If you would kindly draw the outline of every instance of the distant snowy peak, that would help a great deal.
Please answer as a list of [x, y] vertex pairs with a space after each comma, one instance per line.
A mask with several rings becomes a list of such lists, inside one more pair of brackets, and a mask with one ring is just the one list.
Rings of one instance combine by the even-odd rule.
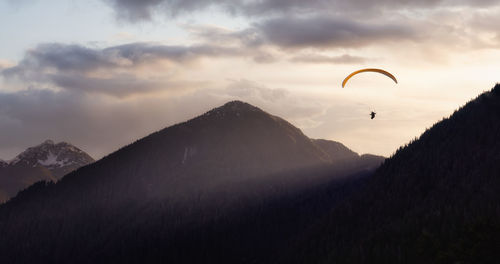
[[41, 144], [27, 149], [18, 155], [13, 159], [9, 161], [0, 160], [0, 203], [1, 203], [16, 195], [21, 190], [26, 188], [36, 182], [41, 181], [56, 181], [60, 180], [69, 173], [81, 167], [94, 162], [93, 158], [83, 151], [68, 143], [62, 142], [56, 144], [51, 140], [46, 140]]
[[94, 161], [87, 153], [66, 142], [55, 143], [51, 140], [45, 140], [42, 144], [29, 148], [20, 154], [15, 158], [9, 162], [9, 165], [14, 166], [28, 166], [32, 167], [41, 166], [51, 169], [55, 169], [70, 166], [78, 167], [86, 165]]

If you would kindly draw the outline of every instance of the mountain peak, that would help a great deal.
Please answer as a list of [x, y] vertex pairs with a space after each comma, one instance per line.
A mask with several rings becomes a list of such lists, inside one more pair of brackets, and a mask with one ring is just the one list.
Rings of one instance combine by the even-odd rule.
[[234, 101], [230, 101], [221, 106], [220, 106], [209, 111], [209, 113], [211, 112], [234, 113], [255, 112], [264, 112], [259, 108], [252, 105], [248, 103], [236, 100]]
[[53, 140], [48, 139], [38, 145], [28, 148], [10, 161], [6, 161], [0, 160], [0, 203], [15, 195], [20, 190], [38, 181], [55, 181], [59, 180], [65, 175], [74, 170], [93, 162], [93, 158], [83, 151], [68, 143], [64, 142], [60, 142], [56, 144]]
[[48, 139], [44, 141], [41, 145], [54, 145], [54, 141], [49, 139]]
[[54, 146], [58, 148], [68, 148], [75, 152], [79, 152], [82, 150], [80, 150], [72, 145], [72, 144], [63, 141], [56, 143], [52, 140], [50, 139], [48, 139], [46, 140], [40, 144], [31, 148], [35, 148], [54, 147]]
[[83, 166], [94, 161], [90, 156], [81, 150], [70, 144], [65, 142], [60, 142], [56, 144], [53, 140], [48, 139], [36, 146], [27, 149], [9, 162], [9, 165], [17, 165], [34, 167], [41, 166], [51, 169], [60, 168], [75, 165]]
[[228, 102], [221, 106], [213, 109], [204, 114], [204, 116], [218, 116], [222, 117], [227, 116], [239, 116], [242, 114], [256, 112], [266, 113], [264, 111], [259, 108], [245, 102], [234, 100], [236, 101], [232, 101]]
[[248, 103], [242, 101], [236, 100], [233, 101], [227, 102], [227, 103], [220, 107], [215, 109], [217, 109], [227, 111], [262, 111], [262, 110]]

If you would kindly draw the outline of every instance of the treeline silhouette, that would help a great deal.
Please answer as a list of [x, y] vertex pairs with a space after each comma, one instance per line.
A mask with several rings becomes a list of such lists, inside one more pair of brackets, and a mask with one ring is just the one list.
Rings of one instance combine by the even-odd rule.
[[283, 255], [282, 261], [288, 263], [499, 263], [500, 257], [500, 84], [471, 101], [448, 118], [442, 120], [409, 144], [399, 149], [368, 179], [363, 187], [336, 207], [297, 241], [290, 252]]
[[[40, 182], [27, 189], [0, 209], [0, 224], [2, 236], [0, 240], [0, 260], [4, 263], [218, 263], [270, 263], [279, 260], [280, 252], [285, 252], [298, 235], [305, 232], [311, 225], [324, 216], [338, 203], [361, 186], [371, 172], [361, 172], [354, 175], [334, 179], [321, 185], [311, 186], [295, 192], [277, 189], [272, 197], [245, 199], [231, 202], [231, 197], [217, 197], [212, 207], [195, 203], [179, 205], [167, 200], [150, 200], [146, 203], [131, 201], [116, 207], [104, 206], [96, 201], [106, 199], [106, 192], [94, 193], [85, 199], [73, 200], [66, 194], [54, 192], [55, 183]], [[325, 170], [313, 172], [333, 175]], [[66, 192], [74, 191], [69, 188]]]

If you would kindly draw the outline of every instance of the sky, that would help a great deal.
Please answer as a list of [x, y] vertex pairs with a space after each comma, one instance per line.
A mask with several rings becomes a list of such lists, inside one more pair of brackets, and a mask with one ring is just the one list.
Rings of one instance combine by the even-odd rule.
[[[187, 120], [232, 100], [245, 101], [291, 122], [311, 138], [323, 138], [341, 142], [356, 152], [389, 156], [400, 146], [409, 142], [437, 122], [484, 91], [490, 90], [499, 80], [500, 52], [500, 0], [379, 0], [218, 0], [0, 0], [0, 159], [8, 160], [27, 148], [49, 139], [70, 142], [96, 158], [100, 158], [157, 130]], [[351, 72], [368, 67], [385, 69], [396, 76], [398, 84], [381, 74], [365, 73], [354, 77], [341, 89], [342, 80]], [[369, 114], [372, 110], [377, 112], [376, 118], [370, 121]]]

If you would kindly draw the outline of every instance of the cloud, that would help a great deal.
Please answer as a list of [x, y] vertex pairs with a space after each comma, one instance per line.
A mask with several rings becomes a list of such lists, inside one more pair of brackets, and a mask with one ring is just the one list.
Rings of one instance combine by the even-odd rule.
[[298, 0], [252, 0], [248, 1], [243, 0], [239, 1], [230, 1], [233, 3], [229, 9], [226, 1], [218, 1], [220, 6], [224, 9], [234, 14], [239, 14], [252, 17], [267, 17], [277, 15], [288, 15], [292, 14], [297, 15], [326, 14], [348, 14], [355, 15], [359, 18], [363, 18], [370, 13], [390, 12], [413, 9], [429, 9], [444, 8], [467, 7], [489, 7], [497, 5], [500, 1], [496, 0], [424, 0], [420, 1], [410, 0], [381, 0], [377, 1], [361, 0], [310, 0], [306, 1]]
[[83, 93], [100, 93], [118, 97], [124, 97], [136, 94], [142, 94], [165, 90], [181, 90], [196, 86], [199, 82], [188, 81], [180, 79], [176, 74], [177, 68], [197, 61], [205, 57], [216, 57], [241, 56], [242, 52], [236, 48], [205, 45], [185, 46], [172, 46], [147, 43], [135, 43], [99, 49], [76, 45], [69, 45], [53, 43], [40, 45], [26, 53], [23, 59], [16, 65], [2, 69], [0, 73], [7, 81], [21, 83], [27, 87], [32, 86], [66, 90]]
[[190, 33], [190, 35], [196, 39], [204, 42], [215, 43], [226, 46], [231, 45], [237, 45], [242, 46], [246, 48], [255, 48], [259, 47], [265, 43], [258, 29], [252, 27], [237, 31], [215, 26], [209, 25], [197, 25], [187, 24], [182, 26], [186, 30]]
[[10, 61], [0, 59], [0, 71], [1, 71], [6, 68], [8, 68], [13, 66], [13, 63], [9, 62]]
[[[265, 1], [208, 1], [198, 7], [209, 6], [225, 7], [232, 6], [236, 14], [244, 12], [256, 12], [256, 16], [249, 19], [247, 28], [235, 30], [216, 26], [198, 25], [182, 25], [183, 29], [187, 31], [194, 40], [222, 47], [232, 47], [240, 50], [240, 55], [252, 58], [254, 62], [261, 63], [275, 62], [289, 57], [291, 51], [295, 52], [300, 51], [309, 53], [321, 50], [334, 50], [346, 53], [362, 49], [379, 48], [378, 52], [400, 53], [404, 54], [408, 52], [428, 57], [428, 61], [445, 62], [449, 52], [460, 52], [485, 48], [498, 48], [498, 41], [500, 34], [494, 26], [498, 12], [492, 5], [499, 1], [449, 1], [445, 0], [411, 1], [402, 1], [384, 0], [376, 2], [358, 1], [333, 1], [321, 0], [303, 1], [283, 0]], [[320, 57], [309, 58], [297, 56], [292, 61], [298, 62], [333, 63], [355, 63], [362, 62], [364, 58], [347, 56], [326, 58], [321, 54]], [[182, 4], [174, 1], [161, 1], [162, 5]], [[465, 5], [470, 7], [465, 15], [462, 9]], [[492, 6], [487, 11], [483, 10], [485, 6]], [[190, 12], [186, 5], [183, 12]], [[264, 15], [273, 12], [272, 16]]]
[[[256, 51], [263, 51], [263, 47], [294, 49], [334, 49], [338, 48], [355, 49], [375, 45], [383, 46], [387, 48], [397, 47], [401, 41], [413, 41], [416, 48], [425, 50], [438, 48], [444, 50], [445, 45], [458, 49], [496, 48], [500, 35], [494, 27], [495, 23], [475, 23], [467, 18], [472, 13], [494, 10], [498, 6], [500, 0], [425, 0], [421, 1], [407, 0], [385, 0], [377, 1], [355, 0], [312, 0], [308, 1], [294, 0], [152, 0], [143, 1], [122, 0], [104, 0], [112, 7], [120, 18], [132, 22], [151, 20], [158, 15], [166, 17], [178, 17], [189, 13], [216, 9], [237, 16], [244, 16], [250, 24], [248, 28], [234, 32], [210, 29], [206, 27], [193, 34], [224, 46], [237, 43], [241, 48]], [[277, 55], [269, 52], [253, 55], [254, 62], [268, 62], [277, 60]], [[476, 26], [485, 31], [485, 36], [476, 39]], [[439, 13], [454, 17], [454, 22], [447, 21], [448, 17], [441, 17]], [[462, 8], [467, 8], [466, 13]]]
[[251, 17], [268, 17], [273, 15], [294, 14], [298, 15], [324, 13], [336, 14], [345, 13], [359, 14], [366, 14], [376, 10], [388, 12], [402, 10], [406, 10], [414, 8], [423, 9], [448, 8], [467, 6], [478, 7], [485, 7], [494, 6], [500, 2], [496, 0], [425, 0], [421, 1], [409, 0], [382, 0], [378, 1], [356, 0], [310, 0], [306, 1], [300, 0], [145, 0], [141, 1], [131, 0], [102, 0], [107, 3], [115, 10], [116, 14], [119, 19], [131, 22], [137, 22], [150, 20], [157, 14], [173, 17], [188, 13], [205, 10], [211, 8], [217, 8], [234, 15], [241, 15]]
[[172, 62], [181, 63], [191, 61], [206, 56], [233, 56], [241, 53], [238, 50], [226, 47], [212, 46], [208, 45], [182, 46], [173, 46], [148, 43], [133, 43], [101, 49], [91, 48], [79, 45], [71, 45], [56, 43], [38, 45], [35, 49], [29, 50], [18, 66], [6, 71], [7, 76], [11, 72], [16, 72], [27, 69], [39, 70], [53, 69], [66, 72], [84, 72], [95, 71], [104, 68], [130, 68], [139, 66], [145, 63], [150, 63], [164, 60]]
[[499, 13], [500, 15], [500, 8], [495, 9], [476, 13], [471, 17], [469, 21], [470, 27], [474, 29], [475, 36], [480, 36], [484, 33], [483, 38], [482, 46], [489, 48], [498, 48], [500, 41], [500, 28], [497, 26], [500, 22]]
[[252, 58], [254, 62], [261, 63], [271, 63], [279, 60], [279, 55], [269, 51], [269, 49], [264, 46], [265, 42], [261, 33], [255, 28], [248, 28], [236, 31], [214, 26], [200, 25], [184, 25], [183, 28], [188, 31], [193, 38], [202, 43], [211, 43], [223, 46], [235, 47], [240, 51], [240, 55]]
[[327, 56], [319, 54], [304, 54], [292, 57], [290, 61], [295, 62], [301, 63], [326, 64], [359, 64], [364, 63], [368, 61], [365, 57], [353, 56], [346, 54], [339, 56]]
[[272, 48], [287, 49], [305, 49], [309, 48], [322, 49], [348, 48], [352, 49], [377, 44], [385, 44], [403, 41], [420, 41], [425, 34], [419, 32], [420, 28], [410, 23], [396, 23], [368, 21], [364, 22], [338, 16], [327, 16], [322, 14], [307, 17], [293, 16], [279, 16], [254, 22], [247, 28], [235, 31], [219, 27], [198, 25], [185, 25], [184, 27], [195, 39], [204, 43], [214, 43], [224, 46], [238, 46], [252, 54], [265, 53], [266, 49]]
[[257, 98], [264, 101], [270, 102], [274, 102], [284, 98], [288, 96], [289, 92], [285, 89], [273, 88], [275, 89], [264, 87], [266, 86], [244, 79], [240, 79], [242, 80], [231, 81], [231, 83], [226, 90], [228, 95], [235, 96], [241, 98]]
[[146, 94], [166, 90], [170, 92], [177, 91], [185, 91], [193, 89], [203, 83], [202, 82], [159, 80], [152, 80], [125, 75], [115, 75], [111, 78], [95, 78], [83, 76], [77, 74], [73, 75], [54, 75], [50, 77], [52, 82], [59, 87], [63, 87], [67, 90], [72, 90], [76, 92], [95, 93], [108, 95], [121, 98], [137, 94]]
[[418, 38], [418, 33], [408, 26], [389, 24], [361, 23], [349, 20], [345, 20], [334, 17], [317, 16], [308, 18], [284, 17], [270, 19], [255, 25], [262, 33], [267, 42], [286, 48], [297, 48], [314, 47], [318, 48], [337, 47], [351, 48], [369, 45], [376, 43], [393, 41], [398, 40], [410, 40]]
[[6, 2], [12, 7], [17, 9], [34, 3], [35, 2], [37, 2], [37, 0], [7, 0]]
[[158, 10], [170, 16], [176, 16], [183, 13], [187, 13], [205, 9], [220, 2], [226, 3], [230, 1], [202, 0], [143, 0], [139, 1], [135, 0], [102, 0], [109, 4], [115, 11], [118, 19], [131, 22], [138, 22], [152, 19], [155, 14]]

